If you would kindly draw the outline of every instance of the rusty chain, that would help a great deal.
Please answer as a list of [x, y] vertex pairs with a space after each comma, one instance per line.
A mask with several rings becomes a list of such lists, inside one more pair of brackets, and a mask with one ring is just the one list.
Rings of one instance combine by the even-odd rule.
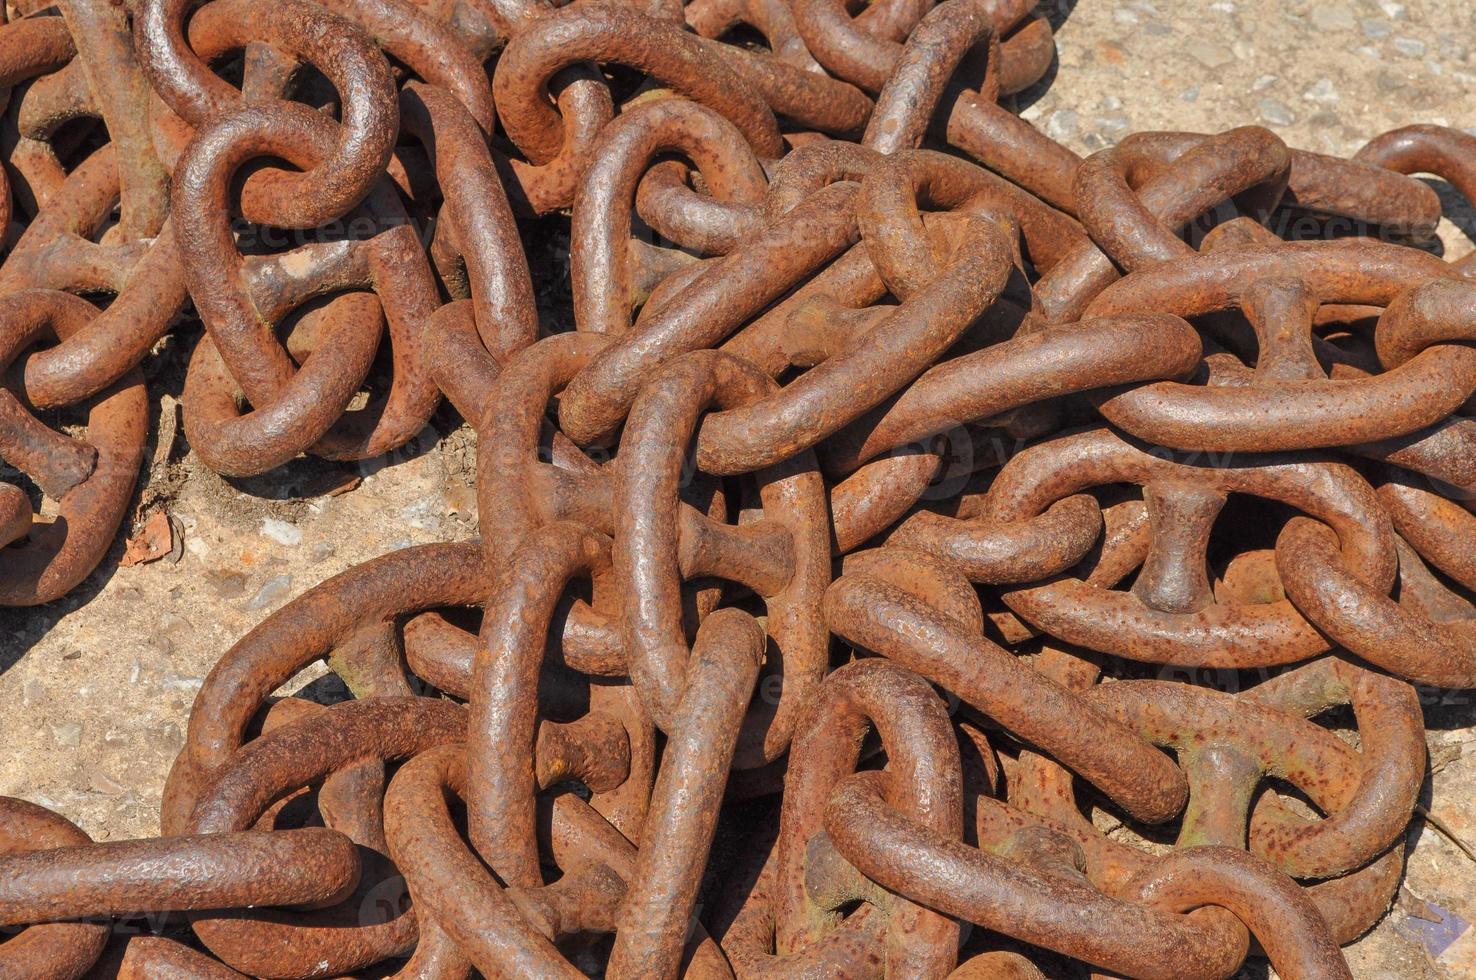
[[[1426, 124], [1379, 135], [1348, 161], [1291, 148], [1267, 129], [1137, 134], [1083, 159], [1018, 116], [1015, 95], [1044, 82], [1055, 53], [1050, 19], [1025, 0], [674, 0], [551, 4], [519, 0], [67, 0], [10, 4], [0, 35], [5, 260], [0, 265], [0, 605], [55, 601], [102, 563], [131, 504], [150, 425], [142, 364], [186, 358], [182, 429], [201, 462], [227, 476], [261, 475], [306, 452], [339, 461], [382, 457], [420, 434], [444, 397], [477, 434], [480, 540], [399, 550], [340, 574], [287, 603], [226, 652], [203, 683], [164, 793], [161, 838], [100, 842], [38, 805], [0, 797], [0, 977], [407, 977], [1008, 977], [1230, 978], [1254, 950], [1286, 978], [1351, 977], [1341, 952], [1390, 908], [1427, 762], [1418, 686], [1476, 688], [1476, 260], [1448, 262], [1428, 248], [1442, 208], [1424, 172], [1476, 199], [1476, 136]], [[531, 225], [568, 235], [569, 308], [541, 315], [523, 239]], [[327, 707], [275, 692], [321, 660], [353, 695]], [[1171, 846], [1137, 846], [1100, 829], [1110, 819]], [[1287, 230], [1287, 214], [1317, 216], [1318, 241]]]

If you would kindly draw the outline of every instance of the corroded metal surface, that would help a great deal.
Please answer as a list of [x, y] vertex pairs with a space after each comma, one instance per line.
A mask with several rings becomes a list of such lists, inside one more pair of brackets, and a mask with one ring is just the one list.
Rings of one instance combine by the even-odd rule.
[[[3, 214], [16, 228], [0, 268], [0, 579], [0, 605], [56, 600], [103, 562], [129, 504], [147, 438], [146, 357], [186, 357], [182, 425], [197, 458], [227, 477], [262, 474], [306, 452], [341, 461], [379, 458], [412, 440], [445, 398], [477, 432], [480, 541], [393, 551], [304, 592], [227, 650], [203, 684], [166, 790], [160, 839], [98, 842], [38, 805], [0, 798], [0, 975], [225, 978], [346, 976], [1045, 977], [1060, 964], [1137, 978], [1231, 977], [1254, 954], [1288, 978], [1350, 977], [1341, 952], [1390, 907], [1427, 762], [1417, 684], [1476, 688], [1475, 517], [1476, 267], [1421, 250], [1441, 211], [1421, 172], [1476, 195], [1476, 137], [1431, 125], [1387, 132], [1346, 161], [1292, 149], [1266, 129], [1139, 133], [1083, 160], [1019, 118], [1011, 100], [1051, 68], [1052, 28], [1031, 0], [881, 0], [857, 12], [840, 0], [536, 4], [522, 0], [69, 0], [0, 25], [0, 81], [9, 93]], [[528, 223], [568, 226], [568, 322], [540, 314], [524, 242]], [[323, 660], [353, 695], [328, 707], [274, 692]], [[1277, 234], [1287, 208], [1335, 219], [1355, 234], [1304, 242]], [[1097, 830], [1090, 809], [1120, 812], [1172, 846], [1138, 848]], [[109, 941], [111, 923], [143, 920], [152, 934]]]

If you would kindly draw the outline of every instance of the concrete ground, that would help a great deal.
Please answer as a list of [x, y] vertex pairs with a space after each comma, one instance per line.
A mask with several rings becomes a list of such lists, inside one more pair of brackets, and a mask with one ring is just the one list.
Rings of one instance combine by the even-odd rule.
[[[43, 609], [0, 611], [0, 792], [54, 807], [101, 841], [156, 833], [160, 791], [201, 679], [232, 642], [294, 595], [351, 565], [407, 544], [467, 538], [474, 535], [473, 436], [445, 409], [421, 440], [386, 464], [358, 467], [302, 460], [264, 478], [228, 483], [203, 468], [188, 450], [178, 423], [178, 366], [156, 360], [147, 366], [156, 403], [152, 462], [140, 501], [142, 519], [163, 511], [172, 525], [175, 553], [152, 563], [118, 568], [123, 543], [76, 594]], [[1380, 131], [1416, 121], [1476, 128], [1476, 2], [1443, 0], [1044, 0], [1058, 23], [1059, 71], [1024, 114], [1081, 153], [1103, 148], [1136, 129], [1213, 131], [1251, 123], [1266, 125], [1295, 146], [1347, 155]], [[1434, 693], [1428, 715], [1432, 775], [1423, 800], [1434, 820], [1414, 824], [1408, 874], [1394, 913], [1348, 952], [1359, 978], [1476, 978], [1476, 861], [1446, 836], [1476, 844], [1476, 714], [1469, 692]], [[1467, 207], [1441, 232], [1450, 257], [1469, 251], [1476, 223]], [[1243, 976], [1266, 977], [1264, 964], [1251, 964]], [[545, 247], [534, 263], [561, 261]]]

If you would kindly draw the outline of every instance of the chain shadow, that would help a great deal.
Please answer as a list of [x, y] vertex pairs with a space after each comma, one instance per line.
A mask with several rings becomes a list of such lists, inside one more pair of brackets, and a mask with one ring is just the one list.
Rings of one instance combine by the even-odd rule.
[[1470, 243], [1476, 246], [1476, 201], [1468, 201], [1454, 186], [1442, 179], [1431, 177], [1421, 177], [1420, 180], [1435, 191], [1440, 200], [1443, 217], [1449, 220]]

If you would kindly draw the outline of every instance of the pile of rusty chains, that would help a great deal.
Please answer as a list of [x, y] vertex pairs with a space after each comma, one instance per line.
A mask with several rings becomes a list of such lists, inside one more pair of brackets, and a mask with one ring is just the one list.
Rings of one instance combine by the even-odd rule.
[[[408, 548], [352, 569], [297, 598], [232, 647], [205, 682], [166, 790], [162, 839], [94, 843], [59, 815], [0, 799], [0, 976], [80, 977], [101, 960], [126, 977], [343, 976], [407, 956], [395, 976], [1034, 977], [1076, 961], [1127, 977], [1229, 977], [1255, 941], [1284, 978], [1348, 976], [1339, 948], [1380, 919], [1401, 879], [1404, 837], [1426, 766], [1417, 684], [1476, 687], [1476, 519], [1465, 505], [1476, 485], [1476, 262], [1448, 263], [1422, 250], [1441, 214], [1435, 193], [1406, 174], [1431, 171], [1476, 197], [1476, 138], [1418, 126], [1378, 137], [1350, 161], [1289, 149], [1267, 130], [1138, 134], [1083, 161], [1008, 109], [1051, 65], [1052, 29], [1028, 0], [880, 0], [853, 16], [841, 0], [721, 0], [552, 6], [527, 0], [63, 0], [0, 27], [7, 216], [25, 225], [0, 269], [4, 361], [0, 453], [56, 505], [56, 518], [33, 524], [32, 493], [6, 484], [0, 603], [44, 603], [74, 587], [104, 556], [130, 501], [150, 409], [138, 366], [191, 303], [205, 330], [188, 359], [183, 426], [199, 459], [226, 475], [260, 474], [306, 451], [342, 461], [382, 455], [420, 432], [443, 393], [478, 432], [481, 542]], [[517, 219], [569, 210], [574, 326], [540, 321]], [[324, 659], [356, 697], [328, 708], [272, 692]], [[1098, 831], [1091, 806], [1151, 835], [1177, 824], [1177, 846], [1150, 852]], [[58, 433], [35, 413], [84, 406], [86, 441]], [[1311, 242], [1283, 233], [1289, 214], [1344, 233]], [[1356, 724], [1357, 747], [1312, 719], [1329, 711]], [[159, 934], [108, 944], [141, 920]]]

